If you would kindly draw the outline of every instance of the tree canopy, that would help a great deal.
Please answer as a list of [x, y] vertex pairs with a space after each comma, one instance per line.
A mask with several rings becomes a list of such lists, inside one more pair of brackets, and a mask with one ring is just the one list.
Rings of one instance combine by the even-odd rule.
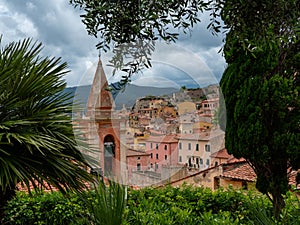
[[225, 24], [230, 30], [226, 37], [226, 42], [224, 48], [224, 54], [228, 65], [222, 77], [220, 85], [226, 104], [226, 128], [225, 141], [228, 152], [239, 158], [243, 157], [251, 164], [257, 175], [256, 187], [262, 192], [269, 195], [273, 203], [277, 216], [284, 204], [282, 195], [288, 191], [288, 181], [287, 174], [290, 169], [300, 169], [300, 131], [299, 96], [300, 88], [299, 83], [300, 63], [299, 20], [300, 16], [299, 1], [261, 1], [253, 2], [243, 1], [235, 2], [227, 0], [221, 13]]
[[114, 73], [118, 70], [124, 71], [128, 75], [124, 75], [122, 81], [126, 83], [133, 74], [145, 68], [151, 67], [151, 55], [155, 48], [155, 41], [162, 40], [168, 43], [176, 41], [180, 32], [189, 33], [194, 25], [200, 21], [198, 14], [208, 7], [209, 3], [201, 0], [177, 0], [173, 1], [167, 0], [154, 1], [142, 0], [76, 0], [69, 0], [72, 5], [79, 8], [85, 12], [81, 15], [83, 24], [85, 24], [88, 34], [100, 39], [96, 47], [105, 51], [112, 49], [113, 56], [109, 63], [114, 69]]

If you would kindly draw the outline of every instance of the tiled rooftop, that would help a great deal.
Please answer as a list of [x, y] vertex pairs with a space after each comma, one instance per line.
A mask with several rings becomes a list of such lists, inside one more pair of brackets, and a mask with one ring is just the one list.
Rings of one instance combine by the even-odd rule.
[[169, 143], [178, 142], [178, 141], [175, 137], [177, 136], [174, 134], [169, 134], [167, 135], [155, 136], [151, 136], [145, 141], [148, 142], [152, 142], [163, 143], [161, 142], [165, 143]]
[[211, 157], [216, 158], [228, 159], [232, 157], [232, 156], [228, 154], [227, 150], [224, 148], [220, 150], [212, 154], [211, 153]]
[[131, 149], [127, 149], [126, 154], [126, 156], [141, 156], [146, 155], [147, 156], [151, 154], [148, 154], [144, 151]]
[[296, 186], [296, 176], [299, 171], [300, 174], [300, 168], [299, 170], [295, 171], [297, 170], [291, 171], [291, 172], [288, 177], [289, 177], [289, 184], [292, 185]]
[[[254, 171], [249, 164], [245, 162], [246, 163], [238, 163], [235, 167], [224, 169], [223, 173], [220, 177], [234, 179], [238, 180], [253, 181], [251, 182], [255, 181], [256, 177], [256, 175]], [[239, 164], [241, 165], [238, 165]]]

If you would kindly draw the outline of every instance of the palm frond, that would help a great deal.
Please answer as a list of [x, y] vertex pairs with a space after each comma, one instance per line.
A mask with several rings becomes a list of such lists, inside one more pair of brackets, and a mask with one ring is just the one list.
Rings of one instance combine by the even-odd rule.
[[68, 72], [66, 63], [62, 63], [60, 58], [39, 57], [42, 47], [42, 43], [32, 43], [31, 39], [26, 39], [18, 42], [12, 42], [0, 50], [0, 163], [0, 189], [3, 190], [19, 182], [23, 182], [27, 187], [35, 181], [40, 185], [34, 185], [35, 189], [44, 184], [55, 186], [61, 190], [79, 190], [86, 186], [83, 181], [94, 181], [90, 175], [84, 168], [89, 166], [84, 156], [80, 150], [88, 148], [80, 141], [76, 141], [73, 130], [71, 117], [72, 111], [72, 103], [70, 103], [71, 96], [62, 92], [66, 86], [65, 82], [62, 78]]

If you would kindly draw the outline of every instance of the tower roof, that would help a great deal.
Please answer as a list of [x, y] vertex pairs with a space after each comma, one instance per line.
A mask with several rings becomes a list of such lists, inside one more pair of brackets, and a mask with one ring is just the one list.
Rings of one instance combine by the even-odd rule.
[[107, 82], [106, 76], [104, 72], [102, 63], [100, 57], [99, 59], [93, 82], [88, 99], [87, 104], [87, 116], [97, 115], [97, 114], [101, 113], [101, 111], [105, 112], [113, 110], [112, 109], [114, 104], [113, 99], [111, 93], [108, 88], [108, 80]]

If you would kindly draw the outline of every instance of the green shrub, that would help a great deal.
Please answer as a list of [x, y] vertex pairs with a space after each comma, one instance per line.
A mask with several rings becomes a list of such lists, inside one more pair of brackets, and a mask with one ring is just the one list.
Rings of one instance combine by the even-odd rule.
[[221, 220], [230, 215], [230, 219], [228, 220], [228, 224], [233, 224], [234, 220], [240, 223], [248, 220], [244, 214], [247, 212], [244, 202], [247, 197], [243, 193], [232, 190], [227, 191], [221, 190], [214, 192], [206, 188], [197, 188], [189, 186], [184, 186], [179, 188], [168, 187], [160, 189], [156, 189], [148, 188], [137, 191], [131, 191], [129, 195], [128, 204], [129, 209], [128, 218], [131, 224], [198, 224], [209, 214], [212, 220]]
[[99, 225], [103, 224], [108, 225], [119, 225], [123, 223], [124, 217], [124, 213], [126, 205], [126, 187], [116, 182], [110, 180], [108, 181], [109, 185], [106, 185], [105, 182], [99, 179], [97, 184], [95, 184], [94, 189], [86, 194], [88, 198], [83, 198], [91, 215], [92, 224]]
[[40, 225], [49, 224], [55, 224], [59, 225], [64, 224], [82, 224], [83, 219], [82, 215], [87, 216], [88, 213], [83, 206], [83, 204], [78, 195], [72, 193], [68, 196], [64, 196], [59, 192], [48, 193], [40, 194], [33, 194], [32, 196], [22, 192], [19, 192], [15, 198], [7, 204], [5, 212], [7, 216], [3, 219], [5, 224], [16, 224], [14, 225], [23, 224], [29, 225], [34, 224]]
[[[114, 186], [118, 189], [114, 189], [101, 188], [96, 191], [90, 191], [79, 194], [75, 193], [70, 193], [65, 196], [57, 192], [53, 193], [37, 194], [30, 196], [24, 193], [18, 193], [15, 199], [11, 200], [6, 208], [6, 216], [4, 219], [4, 224], [24, 224], [28, 225], [35, 224], [41, 225], [48, 224], [102, 224], [103, 209], [107, 208], [107, 213], [105, 217], [117, 219], [115, 213], [117, 213], [122, 222], [117, 222], [113, 224], [121, 223], [124, 225], [170, 225], [179, 225], [183, 224], [192, 225], [205, 224], [212, 225], [217, 224], [234, 225], [238, 224], [251, 225], [255, 224], [270, 225], [274, 224], [279, 225], [299, 224], [300, 208], [300, 203], [298, 198], [294, 194], [290, 193], [286, 196], [286, 207], [283, 211], [281, 217], [281, 221], [276, 221], [272, 216], [272, 205], [268, 199], [263, 195], [257, 192], [248, 192], [230, 189], [226, 190], [220, 189], [213, 192], [209, 189], [197, 187], [183, 186], [175, 188], [170, 186], [156, 189], [152, 188], [146, 188], [139, 190], [128, 190], [128, 194], [125, 211], [123, 207], [125, 202], [121, 201], [125, 197], [124, 187]], [[106, 201], [105, 198], [109, 198], [113, 196], [110, 201]], [[112, 195], [112, 191], [120, 194]]]

